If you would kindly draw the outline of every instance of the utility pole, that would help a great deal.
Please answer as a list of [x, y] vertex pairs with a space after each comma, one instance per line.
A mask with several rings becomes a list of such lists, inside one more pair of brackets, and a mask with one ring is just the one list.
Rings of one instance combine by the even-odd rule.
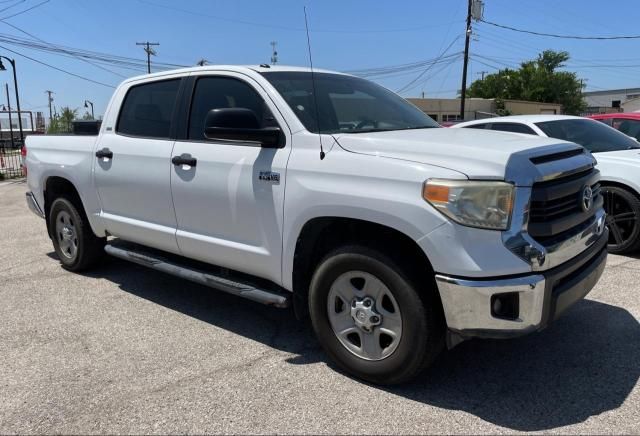
[[276, 65], [278, 60], [278, 53], [276, 49], [277, 45], [277, 41], [271, 41], [270, 44], [272, 47], [272, 52], [271, 61], [272, 65]]
[[483, 81], [485, 77], [485, 75], [489, 73], [489, 71], [481, 71], [475, 74], [481, 75], [481, 80]]
[[466, 95], [467, 75], [469, 52], [470, 39], [472, 31], [471, 23], [472, 11], [472, 6], [473, 0], [468, 0], [468, 10], [466, 22], [465, 48], [464, 53], [463, 70], [461, 90], [460, 120], [464, 120], [465, 116], [465, 101]]
[[54, 100], [52, 96], [54, 93], [53, 91], [48, 90], [44, 92], [48, 94], [48, 100], [49, 110], [50, 118], [49, 116], [50, 124], [53, 119], [52, 104]]
[[461, 103], [460, 116], [461, 120], [464, 120], [465, 114], [465, 102], [466, 94], [467, 74], [469, 55], [469, 48], [472, 31], [471, 19], [478, 21], [483, 18], [484, 8], [484, 0], [468, 0], [468, 7], [466, 23], [466, 32], [464, 57], [461, 94]]
[[159, 46], [160, 44], [156, 42], [154, 43], [147, 41], [145, 42], [136, 42], [137, 47], [138, 46], [143, 46], [143, 48], [147, 55], [147, 59], [148, 73], [151, 73], [151, 66], [150, 59], [152, 55], [155, 56], [156, 54], [156, 50], [150, 47], [155, 46]]

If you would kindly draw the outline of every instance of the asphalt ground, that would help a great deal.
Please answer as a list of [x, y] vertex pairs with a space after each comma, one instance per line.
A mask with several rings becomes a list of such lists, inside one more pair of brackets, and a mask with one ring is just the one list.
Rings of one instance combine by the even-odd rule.
[[0, 187], [0, 433], [398, 433], [499, 433], [526, 432], [598, 434], [640, 433], [640, 323], [640, 257], [610, 256], [602, 280], [589, 295], [544, 332], [513, 340], [471, 340], [442, 355], [430, 370], [408, 385], [382, 388], [362, 383], [338, 371], [323, 355], [308, 326], [295, 320], [291, 312], [269, 308], [113, 259], [91, 273], [74, 274], [61, 269], [46, 234], [44, 222], [26, 209], [24, 182], [1, 182]]

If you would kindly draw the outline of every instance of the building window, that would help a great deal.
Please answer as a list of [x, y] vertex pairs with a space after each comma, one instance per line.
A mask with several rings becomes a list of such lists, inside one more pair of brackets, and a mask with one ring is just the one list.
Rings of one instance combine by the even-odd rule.
[[437, 122], [438, 120], [438, 114], [426, 114], [435, 121]]
[[621, 106], [621, 100], [613, 100], [612, 103], [612, 108], [620, 108]]
[[461, 118], [459, 114], [454, 114], [456, 115], [450, 114], [443, 114], [442, 117], [442, 121], [444, 122], [461, 121]]

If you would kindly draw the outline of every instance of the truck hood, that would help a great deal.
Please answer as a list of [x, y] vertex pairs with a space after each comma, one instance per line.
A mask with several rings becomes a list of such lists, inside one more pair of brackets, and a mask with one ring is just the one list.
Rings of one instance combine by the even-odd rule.
[[362, 133], [342, 134], [333, 135], [341, 147], [351, 152], [410, 161], [446, 168], [465, 174], [469, 179], [504, 179], [506, 166], [512, 154], [525, 150], [555, 144], [561, 144], [566, 142], [556, 139], [474, 129], [429, 128], [425, 129]]

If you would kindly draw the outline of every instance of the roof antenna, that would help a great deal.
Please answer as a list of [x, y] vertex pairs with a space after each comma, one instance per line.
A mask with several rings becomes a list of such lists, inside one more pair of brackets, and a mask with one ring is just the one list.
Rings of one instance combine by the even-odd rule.
[[320, 144], [320, 158], [322, 161], [325, 157], [325, 153], [323, 149], [322, 139], [322, 135], [320, 129], [320, 121], [316, 90], [314, 72], [311, 51], [309, 31], [307, 16], [306, 6], [304, 6], [305, 25], [306, 31], [308, 51], [311, 71], [311, 76], [313, 95], [317, 125]]

